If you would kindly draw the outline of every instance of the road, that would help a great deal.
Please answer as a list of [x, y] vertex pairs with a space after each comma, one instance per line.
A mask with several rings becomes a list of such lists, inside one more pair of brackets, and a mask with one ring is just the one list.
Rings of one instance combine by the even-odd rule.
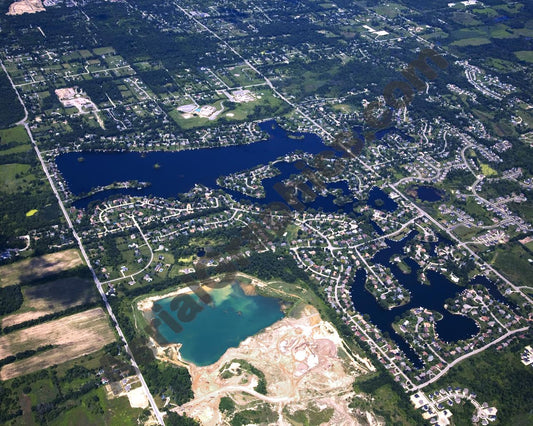
[[414, 389], [414, 384], [410, 379], [394, 361], [387, 354], [368, 334], [358, 321], [355, 321], [343, 304], [340, 302], [338, 294], [339, 290], [338, 285], [340, 280], [340, 276], [335, 286], [335, 290], [334, 295], [336, 303], [339, 309], [341, 309], [345, 317], [349, 319], [352, 325], [354, 325], [359, 332], [364, 335], [368, 342], [371, 347], [373, 346], [390, 365], [394, 365], [396, 371], [402, 376], [405, 381], [406, 385], [409, 386], [406, 390], [410, 390]]
[[220, 394], [233, 393], [239, 392], [246, 393], [250, 394], [256, 398], [273, 404], [290, 402], [290, 401], [295, 399], [295, 397], [285, 396], [279, 397], [275, 397], [267, 396], [256, 391], [250, 386], [229, 385], [204, 395], [189, 402], [181, 406], [175, 408], [170, 411], [177, 412], [183, 412], [186, 408], [197, 405], [199, 402], [211, 399], [211, 398], [216, 397]]
[[157, 406], [140, 370], [133, 356], [126, 339], [114, 314], [99, 280], [94, 270], [80, 238], [75, 229], [54, 182], [49, 172], [46, 164], [34, 139], [29, 125], [27, 121], [28, 117], [28, 111], [20, 95], [3, 63], [0, 60], [0, 65], [6, 74], [18, 98], [24, 109], [25, 117], [16, 124], [23, 125], [29, 137], [46, 176], [57, 200], [64, 217], [76, 240], [81, 253], [92, 275], [96, 286], [104, 302], [107, 311], [112, 320], [118, 334], [125, 345], [125, 350], [131, 358], [131, 362], [141, 383], [149, 401], [152, 409], [160, 425], [164, 425], [163, 417]]
[[448, 232], [444, 226], [424, 210], [409, 200], [401, 191], [396, 188], [395, 184], [390, 184], [389, 187], [398, 195], [408, 203], [412, 205], [419, 212], [420, 216], [426, 218], [440, 230], [445, 232], [458, 246], [462, 247], [474, 257], [478, 263], [482, 265], [491, 272], [503, 281], [516, 292], [520, 294], [529, 304], [533, 304], [533, 300], [526, 294], [520, 290], [517, 286], [512, 283], [490, 265], [490, 264], [486, 262], [465, 243], [460, 240], [452, 233]]
[[141, 274], [143, 272], [152, 264], [154, 257], [154, 253], [152, 248], [147, 238], [136, 220], [133, 215], [130, 217], [137, 228], [139, 232], [150, 252], [150, 259], [146, 265], [140, 270], [136, 272], [129, 275], [125, 275], [125, 276], [103, 282], [102, 284], [107, 284], [118, 281], [124, 280], [129, 278], [130, 279], [137, 275]]
[[185, 9], [175, 2], [174, 3], [177, 8], [196, 24], [209, 33], [223, 44], [227, 48], [244, 62], [249, 67], [261, 77], [276, 95], [290, 106], [301, 116], [318, 129], [319, 129], [324, 139], [332, 140], [333, 136], [330, 132], [325, 129], [315, 120], [311, 117], [297, 105], [293, 103], [277, 90], [273, 83], [250, 62], [245, 58], [242, 55], [215, 32], [203, 24], [199, 21]]
[[447, 373], [452, 367], [464, 360], [468, 358], [484, 351], [489, 347], [494, 345], [504, 340], [514, 334], [527, 331], [530, 327], [525, 327], [513, 330], [501, 336], [495, 340], [482, 347], [472, 351], [464, 355], [459, 357], [450, 363], [443, 369], [437, 374], [429, 380], [419, 385], [415, 386], [414, 390], [418, 390], [423, 388], [436, 381], [441, 377]]

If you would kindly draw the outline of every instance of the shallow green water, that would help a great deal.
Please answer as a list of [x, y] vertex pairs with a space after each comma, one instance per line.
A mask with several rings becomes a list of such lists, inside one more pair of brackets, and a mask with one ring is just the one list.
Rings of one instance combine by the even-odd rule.
[[[169, 343], [182, 343], [181, 354], [184, 360], [191, 362], [199, 366], [209, 365], [217, 361], [229, 347], [237, 347], [241, 341], [267, 327], [283, 317], [279, 299], [255, 295], [253, 296], [246, 295], [237, 283], [219, 289], [215, 289], [210, 292], [213, 302], [210, 306], [203, 304], [195, 294], [165, 298], [154, 303], [153, 316], [161, 320], [156, 329], [160, 336]], [[190, 321], [180, 321], [178, 313], [183, 305], [191, 296], [196, 303], [192, 306], [201, 306], [202, 308], [196, 315], [192, 314]], [[174, 330], [168, 325], [170, 320], [165, 320], [163, 311], [170, 315], [175, 321]]]

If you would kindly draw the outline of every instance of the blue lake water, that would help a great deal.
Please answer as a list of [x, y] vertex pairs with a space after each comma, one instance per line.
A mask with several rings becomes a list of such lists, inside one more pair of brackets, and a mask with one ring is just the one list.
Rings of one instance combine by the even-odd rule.
[[[317, 154], [327, 148], [318, 136], [313, 134], [302, 134], [302, 139], [289, 138], [284, 130], [271, 121], [263, 123], [259, 126], [270, 134], [268, 140], [251, 144], [208, 149], [191, 150], [176, 152], [150, 152], [143, 155], [137, 152], [84, 152], [80, 154], [75, 152], [60, 155], [55, 159], [58, 168], [68, 183], [69, 189], [76, 195], [88, 192], [95, 187], [108, 185], [117, 181], [134, 180], [151, 183], [151, 186], [139, 191], [134, 190], [108, 191], [104, 194], [98, 194], [92, 199], [100, 199], [105, 195], [115, 194], [152, 195], [163, 197], [175, 197], [190, 190], [195, 184], [202, 184], [211, 187], [216, 187], [216, 179], [220, 176], [227, 175], [266, 163], [286, 154], [299, 150]], [[84, 162], [77, 161], [81, 154], [84, 158]]]
[[162, 310], [177, 319], [176, 308], [181, 299], [192, 297], [198, 305], [204, 308], [189, 322], [179, 322], [182, 328], [181, 332], [176, 332], [163, 321], [157, 326], [158, 340], [163, 343], [182, 343], [181, 354], [184, 360], [191, 362], [199, 366], [206, 366], [215, 362], [231, 347], [237, 347], [241, 341], [255, 334], [284, 317], [280, 307], [280, 300], [273, 298], [256, 295], [246, 295], [239, 284], [235, 283], [222, 288], [211, 290], [212, 303], [208, 305], [203, 304], [195, 294], [166, 298], [155, 302], [153, 311], [155, 316], [160, 315], [155, 313]]
[[[272, 120], [260, 124], [261, 129], [269, 134], [268, 140], [246, 145], [175, 152], [151, 152], [144, 154], [136, 152], [75, 152], [59, 155], [56, 159], [56, 163], [73, 194], [78, 195], [89, 192], [94, 188], [108, 185], [114, 182], [136, 180], [142, 182], [149, 182], [150, 186], [140, 190], [132, 189], [123, 189], [103, 191], [77, 201], [74, 205], [79, 208], [85, 208], [92, 201], [99, 201], [113, 195], [123, 195], [127, 194], [140, 196], [151, 195], [161, 197], [175, 197], [190, 190], [197, 183], [213, 188], [217, 187], [216, 181], [218, 177], [240, 172], [258, 165], [267, 163], [279, 157], [299, 150], [313, 154], [332, 149], [326, 146], [318, 136], [310, 133], [296, 133], [297, 138], [292, 138]], [[267, 197], [260, 199], [252, 198], [234, 191], [227, 191], [236, 199], [264, 203], [284, 201], [280, 194], [273, 188], [275, 184], [301, 172], [294, 164], [282, 162], [275, 165], [282, 171], [281, 175], [263, 181]], [[319, 196], [314, 200], [305, 204], [307, 208], [321, 209], [330, 212], [339, 210], [352, 211], [353, 202], [340, 206], [334, 203], [334, 197], [329, 195], [325, 197]], [[354, 200], [346, 184], [342, 182], [328, 184], [328, 188], [342, 189], [344, 195]], [[80, 156], [84, 158], [83, 162], [77, 161]]]
[[375, 209], [391, 212], [395, 211], [399, 205], [395, 201], [388, 196], [388, 194], [378, 187], [373, 187], [369, 193], [369, 198], [367, 204], [371, 207]]
[[[104, 191], [78, 201], [75, 205], [83, 208], [93, 201], [102, 200], [111, 195], [126, 194], [145, 196], [175, 197], [190, 190], [196, 183], [215, 188], [217, 177], [242, 171], [298, 150], [314, 154], [331, 149], [324, 144], [318, 136], [311, 134], [300, 134], [301, 138], [292, 138], [272, 121], [260, 123], [261, 129], [269, 134], [269, 140], [247, 145], [175, 152], [151, 152], [144, 155], [134, 152], [89, 152], [64, 154], [57, 157], [56, 162], [71, 191], [76, 195], [88, 192], [95, 187], [108, 185], [114, 182], [132, 180], [150, 182], [151, 186], [140, 190], [130, 189]], [[157, 330], [162, 340], [183, 343], [182, 356], [199, 365], [207, 365], [217, 360], [228, 347], [237, 346], [244, 339], [283, 317], [277, 300], [258, 296], [246, 296], [237, 285], [213, 291], [214, 306], [205, 306], [194, 320], [183, 325], [183, 330], [177, 333], [162, 322]], [[388, 311], [381, 308], [375, 299], [364, 288], [366, 274], [364, 270], [357, 271], [351, 296], [358, 311], [370, 315], [372, 322], [390, 335], [416, 366], [422, 365], [417, 355], [391, 327], [394, 317], [413, 307], [421, 306], [441, 313], [444, 318], [436, 324], [437, 333], [444, 341], [454, 341], [467, 338], [478, 332], [477, 325], [470, 319], [450, 313], [443, 308], [444, 301], [462, 290], [440, 274], [429, 271], [427, 275], [431, 285], [422, 285], [417, 281], [416, 272], [420, 267], [410, 258], [404, 260], [412, 269], [411, 274], [403, 274], [396, 265], [390, 263], [391, 255], [402, 253], [405, 242], [389, 242], [389, 247], [375, 254], [374, 261], [390, 267], [392, 272], [402, 285], [411, 291], [411, 300], [409, 304]], [[263, 180], [267, 197], [260, 199], [252, 198], [233, 191], [228, 191], [236, 200], [266, 203], [283, 200], [273, 186], [280, 181], [300, 172], [293, 163], [277, 163], [282, 175]], [[356, 202], [345, 182], [336, 182], [328, 185], [328, 189], [339, 189], [351, 200], [341, 206], [336, 204], [331, 194], [306, 203], [306, 207], [329, 212], [341, 210], [351, 212]], [[393, 213], [399, 205], [383, 191], [375, 186], [369, 193], [368, 206]], [[158, 307], [172, 315], [171, 299], [158, 301]], [[377, 233], [383, 233], [377, 224], [371, 222]], [[492, 294], [498, 294], [496, 288], [487, 285]], [[83, 163], [77, 160], [81, 156], [85, 157]]]
[[417, 189], [417, 196], [420, 200], [425, 201], [433, 202], [442, 200], [443, 198], [441, 191], [437, 190], [436, 188], [428, 186], [418, 186]]
[[422, 367], [422, 362], [418, 356], [405, 341], [402, 337], [395, 332], [392, 325], [396, 318], [412, 308], [423, 307], [440, 313], [443, 317], [435, 326], [436, 331], [442, 341], [451, 342], [469, 338], [475, 335], [479, 330], [478, 326], [472, 319], [459, 315], [452, 314], [443, 307], [447, 298], [452, 298], [464, 288], [453, 283], [443, 275], [435, 271], [427, 270], [426, 275], [431, 285], [420, 283], [417, 278], [417, 271], [421, 268], [412, 258], [405, 258], [404, 262], [411, 268], [411, 273], [407, 274], [403, 273], [397, 265], [390, 262], [391, 257], [401, 254], [406, 243], [416, 235], [416, 231], [412, 231], [409, 235], [400, 241], [385, 240], [389, 247], [379, 251], [373, 258], [374, 262], [389, 267], [395, 278], [407, 289], [411, 292], [410, 302], [402, 306], [388, 310], [381, 307], [376, 300], [364, 287], [367, 277], [365, 269], [359, 269], [356, 273], [355, 279], [351, 289], [351, 298], [357, 311], [363, 314], [368, 314], [372, 323], [379, 327], [383, 332], [388, 332], [390, 336], [411, 361], [416, 368]]

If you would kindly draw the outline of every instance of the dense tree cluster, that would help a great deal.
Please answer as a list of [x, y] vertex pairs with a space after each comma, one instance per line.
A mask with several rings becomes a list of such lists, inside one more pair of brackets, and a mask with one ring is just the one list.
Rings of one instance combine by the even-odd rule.
[[116, 243], [116, 239], [115, 235], [110, 234], [103, 238], [102, 243], [104, 250], [104, 255], [102, 260], [104, 264], [116, 267], [122, 264], [124, 261], [122, 253], [118, 248]]
[[5, 128], [24, 118], [24, 110], [22, 104], [21, 104], [4, 71], [0, 70], [0, 128]]
[[103, 103], [108, 101], [107, 95], [112, 99], [116, 101], [122, 100], [122, 94], [115, 83], [109, 78], [94, 78], [94, 77], [90, 80], [86, 80], [80, 81], [76, 83], [80, 88], [84, 90], [94, 103]]
[[165, 419], [165, 424], [169, 426], [197, 426], [200, 424], [194, 420], [186, 416], [187, 415], [181, 416], [174, 412], [168, 412], [168, 413]]
[[304, 280], [308, 279], [307, 275], [302, 271], [291, 257], [284, 257], [269, 251], [261, 254], [257, 253], [252, 254], [242, 269], [245, 273], [256, 276], [261, 279], [267, 281], [276, 278], [290, 283], [294, 282], [299, 278]]
[[176, 404], [181, 405], [192, 399], [194, 395], [191, 388], [191, 379], [188, 370], [183, 367], [175, 367], [168, 364], [157, 361], [153, 361], [142, 368], [144, 377], [151, 391], [156, 394], [163, 394], [170, 397], [172, 402]]
[[102, 305], [102, 302], [92, 302], [84, 304], [75, 306], [70, 308], [60, 311], [45, 315], [35, 319], [26, 321], [6, 327], [1, 330], [1, 334], [5, 334], [21, 329], [29, 327], [46, 322], [66, 316], [81, 312]]
[[0, 315], [4, 315], [9, 313], [14, 312], [20, 308], [23, 302], [23, 296], [20, 285], [14, 285], [12, 286], [4, 287], [0, 288]]
[[0, 368], [5, 365], [12, 363], [16, 361], [28, 358], [36, 354], [53, 348], [55, 346], [48, 344], [50, 345], [46, 345], [36, 348], [38, 349], [30, 349], [23, 351], [11, 356], [9, 356], [0, 360]]

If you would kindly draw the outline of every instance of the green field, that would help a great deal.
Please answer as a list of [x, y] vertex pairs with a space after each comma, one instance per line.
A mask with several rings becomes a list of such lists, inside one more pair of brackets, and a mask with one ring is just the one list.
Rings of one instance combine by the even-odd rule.
[[31, 166], [26, 164], [14, 163], [16, 164], [6, 164], [0, 165], [0, 191], [11, 193], [14, 193], [22, 191], [29, 186], [35, 178], [30, 172]]
[[100, 47], [102, 48], [97, 48], [93, 49], [94, 54], [99, 55], [115, 54], [115, 49], [112, 47]]
[[474, 227], [468, 228], [464, 226], [460, 225], [454, 229], [454, 234], [459, 238], [462, 240], [468, 240], [472, 238], [478, 234], [479, 232], [479, 228]]
[[459, 47], [468, 46], [478, 46], [482, 45], [489, 44], [491, 43], [489, 39], [484, 37], [474, 37], [470, 38], [467, 38], [455, 41], [451, 44], [455, 46], [461, 46]]
[[531, 286], [531, 278], [533, 274], [533, 264], [528, 260], [533, 259], [533, 257], [520, 243], [511, 243], [502, 248], [496, 249], [494, 257], [491, 262], [498, 270], [502, 272], [514, 283], [518, 285], [522, 285]]
[[499, 58], [494, 58], [490, 57], [485, 60], [486, 65], [487, 65], [494, 68], [498, 71], [505, 72], [510, 72], [514, 71], [515, 67], [515, 65], [513, 62]]
[[25, 144], [30, 142], [28, 135], [26, 131], [23, 126], [11, 127], [13, 128], [3, 129], [0, 130], [0, 149], [6, 144], [16, 142], [16, 143]]
[[15, 154], [25, 153], [31, 150], [31, 145], [29, 144], [20, 144], [13, 147], [0, 151], [0, 156], [10, 155]]
[[529, 63], [533, 63], [533, 51], [515, 51], [514, 54], [518, 59]]
[[488, 177], [496, 176], [499, 173], [487, 164], [481, 163], [480, 167], [481, 167], [482, 174]]
[[[72, 425], [83, 426], [98, 426], [102, 425], [117, 426], [134, 426], [139, 424], [138, 419], [141, 415], [143, 410], [139, 408], [131, 408], [127, 396], [113, 399], [107, 399], [105, 390], [101, 388], [92, 392], [81, 400], [81, 404], [67, 411], [49, 423], [50, 425], [59, 426], [68, 426]], [[100, 407], [103, 413], [99, 411], [97, 407]]]
[[262, 78], [254, 71], [246, 65], [240, 65], [225, 69], [225, 75], [219, 76], [224, 80], [230, 79], [229, 84], [231, 87], [246, 86], [254, 84], [259, 84], [264, 83], [264, 79]]
[[467, 213], [477, 220], [482, 220], [486, 224], [491, 224], [489, 217], [488, 211], [484, 207], [480, 205], [472, 198], [468, 198], [466, 202], [465, 209], [466, 213]]
[[[489, 406], [498, 408], [497, 419], [492, 425], [506, 425], [521, 426], [531, 425], [533, 421], [533, 414], [531, 410], [533, 403], [533, 394], [524, 390], [533, 387], [533, 369], [524, 365], [520, 362], [520, 353], [527, 344], [531, 344], [531, 334], [524, 339], [517, 339], [507, 348], [498, 350], [493, 347], [464, 361], [452, 368], [448, 374], [429, 387], [428, 393], [448, 386], [466, 388], [477, 394], [477, 399], [479, 403], [487, 402]], [[454, 414], [453, 420], [456, 425], [470, 424], [469, 410], [464, 410], [472, 406], [468, 404], [461, 408], [459, 413], [455, 406], [450, 409]]]
[[527, 243], [524, 245], [531, 251], [533, 251], [533, 241], [531, 241]]

